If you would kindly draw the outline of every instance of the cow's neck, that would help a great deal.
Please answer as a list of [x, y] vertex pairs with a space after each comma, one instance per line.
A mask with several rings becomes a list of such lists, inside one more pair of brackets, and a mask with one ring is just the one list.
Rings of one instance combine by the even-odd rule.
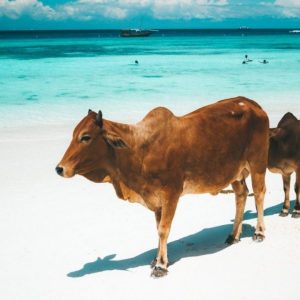
[[113, 149], [113, 156], [112, 167], [109, 171], [109, 175], [112, 179], [112, 181], [120, 181], [124, 184], [130, 188], [133, 188], [132, 184], [137, 184], [140, 179], [141, 175], [142, 159], [137, 153], [137, 149], [139, 148], [139, 141], [137, 140], [136, 127], [135, 125], [131, 125], [106, 121], [104, 124], [104, 126], [107, 130], [112, 132], [122, 138], [127, 145], [128, 145], [128, 149]]
[[120, 137], [124, 140], [126, 144], [130, 145], [133, 143], [135, 126], [133, 125], [118, 123], [106, 120], [104, 122], [104, 128], [109, 132], [111, 132], [116, 135]]

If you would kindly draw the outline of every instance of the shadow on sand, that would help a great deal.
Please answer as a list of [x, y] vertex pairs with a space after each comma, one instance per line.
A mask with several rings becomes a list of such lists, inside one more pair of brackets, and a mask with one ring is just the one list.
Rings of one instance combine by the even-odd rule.
[[[168, 250], [170, 265], [171, 265], [183, 258], [187, 257], [200, 256], [215, 253], [222, 250], [228, 246], [225, 243], [225, 239], [231, 232], [232, 228], [232, 224], [227, 224], [219, 226], [204, 229], [196, 233], [172, 242], [168, 243]], [[149, 265], [156, 255], [157, 249], [152, 249], [134, 257], [118, 260], [114, 260], [116, 254], [109, 255], [103, 258], [97, 258], [95, 261], [87, 263], [79, 270], [71, 272], [66, 276], [75, 278], [94, 273], [112, 270], [125, 270], [146, 265]], [[242, 237], [251, 237], [254, 232], [254, 228], [248, 224], [243, 224], [243, 233]]]
[[[268, 216], [275, 215], [280, 213], [283, 205], [283, 203], [280, 203], [278, 204], [265, 209], [264, 212], [264, 216]], [[249, 210], [244, 213], [244, 220], [248, 220], [253, 219], [257, 217], [257, 213]], [[290, 207], [293, 208], [295, 204], [295, 200], [291, 200], [293, 201], [290, 201]]]
[[[168, 243], [168, 253], [170, 264], [171, 265], [183, 258], [188, 257], [201, 256], [218, 252], [226, 248], [225, 240], [232, 230], [232, 223], [204, 229], [194, 234], [182, 238], [172, 242]], [[140, 254], [134, 257], [119, 260], [115, 260], [116, 254], [107, 255], [103, 258], [98, 258], [94, 261], [85, 264], [81, 269], [68, 273], [67, 276], [74, 278], [81, 277], [90, 274], [111, 270], [125, 270], [146, 265], [150, 265], [156, 255], [157, 249], [155, 248]], [[282, 207], [282, 203], [265, 209], [264, 214], [266, 216], [274, 215], [279, 213]], [[242, 237], [253, 237], [255, 228], [248, 224], [243, 224], [243, 230]], [[244, 215], [244, 220], [248, 220], [256, 218], [256, 212], [250, 211], [246, 211]], [[293, 207], [295, 201], [291, 201], [291, 207]]]

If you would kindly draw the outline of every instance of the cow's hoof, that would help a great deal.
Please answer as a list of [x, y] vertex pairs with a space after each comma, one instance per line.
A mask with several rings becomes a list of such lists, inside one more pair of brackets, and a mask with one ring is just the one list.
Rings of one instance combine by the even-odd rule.
[[155, 259], [153, 259], [150, 265], [151, 269], [153, 269], [156, 265], [157, 261], [156, 257]]
[[279, 215], [279, 216], [284, 217], [288, 216], [289, 212], [286, 210], [281, 210], [280, 214]]
[[225, 243], [229, 245], [235, 244], [239, 242], [240, 240], [241, 239], [234, 238], [233, 235], [229, 235], [226, 240]]
[[294, 210], [292, 213], [292, 218], [300, 218], [300, 210]]
[[265, 236], [261, 233], [255, 233], [253, 237], [253, 240], [256, 242], [262, 242], [265, 238]]
[[162, 277], [167, 275], [168, 271], [167, 269], [157, 266], [155, 266], [152, 271], [151, 276], [151, 277], [156, 278]]

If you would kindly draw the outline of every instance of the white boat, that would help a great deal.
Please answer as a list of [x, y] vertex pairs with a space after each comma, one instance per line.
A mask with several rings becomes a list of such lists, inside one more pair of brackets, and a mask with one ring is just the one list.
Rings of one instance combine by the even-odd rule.
[[152, 34], [152, 33], [158, 31], [156, 30], [151, 30], [133, 29], [123, 29], [122, 31], [121, 29], [120, 36], [123, 37], [147, 37]]

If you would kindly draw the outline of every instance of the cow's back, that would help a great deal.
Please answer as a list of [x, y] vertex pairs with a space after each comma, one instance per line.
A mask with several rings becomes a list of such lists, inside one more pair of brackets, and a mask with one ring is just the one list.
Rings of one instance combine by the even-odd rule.
[[259, 136], [261, 131], [265, 138], [268, 134], [268, 118], [265, 112], [253, 101], [242, 97], [238, 97], [233, 99], [224, 100], [200, 109], [185, 116], [179, 119], [180, 127], [184, 134], [182, 136], [184, 142], [190, 145], [189, 149], [193, 149], [193, 147], [201, 146], [201, 150], [209, 155], [211, 151], [205, 151], [213, 148], [217, 148], [219, 153], [225, 153], [231, 152], [234, 157], [239, 158], [241, 150], [244, 154], [246, 148], [251, 144], [252, 140], [255, 135]]
[[[143, 124], [152, 124], [151, 130], [146, 126], [151, 139], [145, 138], [148, 142], [143, 152], [143, 174], [149, 175], [151, 178], [160, 177], [170, 178], [170, 173], [173, 180], [184, 180], [186, 187], [186, 192], [216, 192], [225, 187], [248, 166], [248, 161], [255, 151], [261, 147], [268, 148], [268, 118], [265, 112], [254, 101], [241, 97], [224, 100], [197, 110], [182, 117], [176, 117], [170, 112], [161, 108], [149, 117]], [[155, 114], [161, 116], [159, 123]]]

